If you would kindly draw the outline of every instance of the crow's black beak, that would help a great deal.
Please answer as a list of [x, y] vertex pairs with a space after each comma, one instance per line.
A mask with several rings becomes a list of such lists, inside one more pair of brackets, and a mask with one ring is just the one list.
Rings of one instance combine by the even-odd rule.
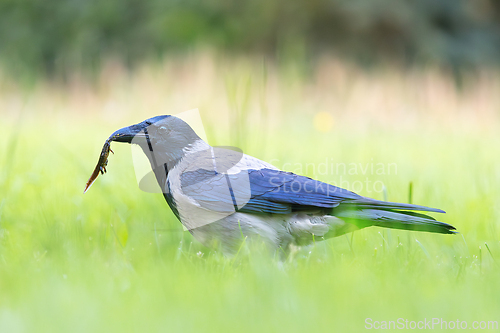
[[109, 137], [108, 141], [114, 141], [119, 142], [132, 143], [132, 140], [137, 137], [145, 137], [145, 133], [144, 131], [147, 127], [147, 125], [143, 123], [139, 123], [139, 124], [132, 125], [127, 127], [125, 127], [116, 131]]

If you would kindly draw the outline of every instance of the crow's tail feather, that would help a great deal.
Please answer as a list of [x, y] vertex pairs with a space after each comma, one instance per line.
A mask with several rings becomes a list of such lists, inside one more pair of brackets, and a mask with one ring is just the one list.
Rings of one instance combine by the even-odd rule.
[[389, 209], [363, 208], [359, 209], [359, 207], [355, 209], [344, 209], [334, 212], [334, 216], [353, 224], [359, 228], [363, 228], [371, 226], [376, 226], [388, 228], [429, 232], [447, 234], [452, 234], [457, 233], [455, 227], [446, 223], [440, 222], [429, 216], [423, 214], [407, 211], [400, 211]]

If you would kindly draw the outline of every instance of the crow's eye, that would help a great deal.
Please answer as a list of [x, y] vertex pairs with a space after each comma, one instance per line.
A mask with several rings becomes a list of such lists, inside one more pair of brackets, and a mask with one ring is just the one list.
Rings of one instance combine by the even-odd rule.
[[158, 128], [158, 132], [161, 134], [165, 134], [169, 131], [168, 130], [165, 126], [162, 126]]

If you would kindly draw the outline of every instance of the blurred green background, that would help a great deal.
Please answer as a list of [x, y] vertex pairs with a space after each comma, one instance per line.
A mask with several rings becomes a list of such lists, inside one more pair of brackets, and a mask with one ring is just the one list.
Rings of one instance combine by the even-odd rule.
[[[293, 1], [93, 1], [51, 1], [0, 0], [0, 315], [0, 332], [305, 332], [359, 332], [365, 330], [366, 318], [381, 321], [441, 319], [448, 322], [500, 321], [500, 208], [500, 73], [498, 69], [500, 46], [500, 4], [493, 0], [349, 1], [333, 0]], [[235, 147], [284, 169], [353, 189], [355, 182], [383, 182], [383, 192], [361, 187], [361, 195], [440, 208], [448, 213], [433, 216], [458, 228], [458, 236], [370, 228], [299, 249], [283, 262], [257, 248], [244, 247], [236, 257], [226, 258], [216, 249], [205, 248], [184, 231], [161, 196], [138, 189], [129, 145], [113, 143], [107, 174], [100, 176], [87, 194], [82, 193], [105, 139], [115, 130], [159, 114], [174, 114], [199, 107], [209, 144]], [[318, 172], [321, 164], [397, 165], [397, 174]], [[485, 331], [497, 332], [499, 327], [492, 324]]]
[[474, 67], [484, 64], [498, 64], [500, 57], [500, 3], [494, 0], [414, 0], [410, 1], [388, 0], [327, 0], [271, 1], [261, 0], [245, 1], [223, 0], [196, 1], [158, 0], [110, 0], [106, 1], [50, 0], [43, 1], [23, 0], [0, 0], [0, 59], [12, 71], [38, 71], [51, 74], [77, 67], [92, 69], [98, 68], [103, 57], [116, 57], [130, 66], [146, 59], [160, 58], [167, 54], [208, 47], [221, 51], [264, 54], [271, 57], [312, 57], [324, 53], [330, 53], [366, 64], [382, 61], [397, 61], [402, 64], [425, 63], [438, 63], [444, 65]]

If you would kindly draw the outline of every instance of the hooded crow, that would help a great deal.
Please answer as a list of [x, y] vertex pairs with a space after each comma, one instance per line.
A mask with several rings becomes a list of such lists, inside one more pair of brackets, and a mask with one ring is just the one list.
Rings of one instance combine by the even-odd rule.
[[260, 239], [273, 250], [282, 249], [286, 252], [290, 245], [305, 245], [371, 226], [447, 234], [455, 234], [454, 227], [416, 211], [445, 213], [440, 209], [408, 204], [381, 201], [361, 196], [353, 192], [303, 176], [280, 170], [268, 163], [247, 155], [238, 150], [225, 147], [212, 147], [202, 140], [187, 123], [177, 117], [165, 115], [151, 118], [137, 124], [120, 129], [111, 135], [105, 144], [97, 166], [86, 187], [85, 192], [97, 177], [99, 172], [104, 173], [112, 141], [139, 145], [148, 158], [156, 180], [168, 204], [181, 223], [199, 241], [209, 247], [217, 245], [227, 254], [235, 253], [240, 248], [243, 239]]

